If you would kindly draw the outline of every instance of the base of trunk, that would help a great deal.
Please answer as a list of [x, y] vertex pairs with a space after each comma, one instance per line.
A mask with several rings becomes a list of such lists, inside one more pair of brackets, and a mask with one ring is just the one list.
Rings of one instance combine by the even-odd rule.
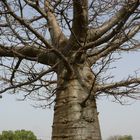
[[84, 90], [77, 81], [78, 80], [74, 80], [70, 82], [69, 82], [67, 87], [57, 93], [55, 109], [54, 107], [54, 118], [53, 127], [52, 140], [101, 140], [100, 128], [99, 125], [97, 109], [95, 99], [89, 100], [87, 101], [86, 106], [82, 107], [80, 103], [85, 99], [87, 95]]

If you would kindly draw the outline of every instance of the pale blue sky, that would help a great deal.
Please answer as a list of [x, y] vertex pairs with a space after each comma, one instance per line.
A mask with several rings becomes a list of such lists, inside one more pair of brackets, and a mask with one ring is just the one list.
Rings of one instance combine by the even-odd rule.
[[[37, 138], [41, 138], [44, 140], [50, 140], [53, 111], [52, 110], [44, 109], [37, 109], [33, 108], [30, 104], [30, 102], [22, 102], [16, 101], [16, 96], [10, 95], [6, 95], [1, 99], [0, 100], [0, 132], [3, 130], [11, 130], [24, 129], [31, 130], [39, 137]], [[132, 104], [130, 105], [123, 106], [105, 99], [100, 99], [97, 104], [98, 104], [99, 117], [100, 121], [101, 128], [103, 140], [106, 140], [110, 135], [114, 135], [123, 134], [121, 135], [129, 134], [133, 136], [134, 140], [139, 140], [140, 138], [140, 132], [139, 134], [140, 126], [140, 119], [139, 121], [140, 115], [140, 101], [131, 101]], [[112, 71], [114, 75], [115, 73], [117, 81], [119, 79], [120, 79], [129, 74], [134, 74], [134, 70], [138, 70], [139, 67], [140, 69], [140, 53], [134, 53], [134, 52], [130, 55], [131, 54], [126, 54], [124, 55], [124, 59], [119, 62], [120, 63], [116, 63], [113, 65], [117, 65], [117, 69]]]

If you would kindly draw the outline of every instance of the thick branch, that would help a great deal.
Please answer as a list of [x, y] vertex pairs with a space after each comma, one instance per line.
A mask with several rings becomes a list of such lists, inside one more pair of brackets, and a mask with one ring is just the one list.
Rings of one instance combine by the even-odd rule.
[[70, 55], [73, 50], [77, 50], [85, 45], [86, 40], [87, 36], [88, 24], [88, 0], [73, 0], [73, 18], [72, 27], [71, 29], [70, 25], [67, 20], [66, 16], [62, 13], [63, 16], [71, 32], [70, 38], [68, 43], [66, 47], [64, 48], [63, 53], [65, 55]]
[[[22, 25], [24, 26], [30, 31], [39, 39], [45, 44], [47, 49], [51, 49], [57, 56], [57, 58], [58, 58], [64, 62], [67, 69], [70, 73], [72, 73], [72, 69], [64, 55], [56, 48], [53, 47], [55, 46], [50, 45], [44, 37], [37, 31], [31, 26], [22, 18], [17, 15], [11, 8], [5, 0], [2, 0], [2, 1], [6, 7], [8, 11], [9, 11], [11, 16], [15, 19]], [[55, 56], [53, 59], [54, 61]]]
[[90, 48], [94, 48], [102, 44], [107, 42], [111, 39], [117, 34], [121, 31], [122, 28], [126, 21], [127, 21], [128, 17], [125, 18], [119, 23], [118, 24], [111, 32], [104, 36], [100, 38], [95, 41], [87, 43], [83, 48], [81, 48], [79, 49], [83, 50], [81, 49], [86, 50]]
[[88, 41], [93, 41], [99, 38], [113, 27], [116, 25], [125, 18], [128, 17], [130, 17], [137, 8], [139, 5], [139, 0], [133, 0], [135, 1], [130, 1], [127, 3], [126, 4], [123, 8], [118, 11], [115, 16], [114, 16], [109, 20], [106, 22], [101, 26], [95, 29], [90, 29], [88, 32]]
[[72, 33], [70, 38], [73, 40], [73, 39], [76, 40], [75, 37], [79, 40], [77, 41], [84, 42], [87, 35], [86, 32], [87, 32], [88, 20], [88, 0], [73, 0], [73, 8], [74, 6], [73, 15], [73, 20], [72, 29], [73, 33]]
[[113, 83], [102, 85], [97, 86], [97, 91], [111, 90], [112, 89], [123, 87], [128, 87], [135, 84], [138, 85], [136, 86], [140, 85], [140, 78], [131, 78], [133, 79], [123, 80], [122, 81]]
[[44, 49], [37, 48], [28, 46], [24, 47], [8, 47], [1, 45], [0, 46], [0, 57], [17, 57], [22, 59], [26, 59], [32, 61], [36, 61], [42, 64], [50, 65], [50, 66], [54, 64], [55, 64], [56, 59], [57, 59], [56, 55], [52, 52], [49, 52]]
[[57, 47], [61, 45], [63, 43], [67, 41], [67, 38], [66, 37], [60, 28], [59, 24], [58, 24], [55, 16], [49, 3], [48, 0], [45, 0], [45, 5], [44, 3], [45, 9], [45, 10], [47, 14], [48, 25], [52, 41], [53, 45]]
[[52, 43], [53, 45], [58, 47], [59, 46], [62, 44], [63, 44], [63, 42], [67, 41], [67, 38], [66, 37], [60, 28], [59, 24], [57, 22], [55, 15], [53, 14], [52, 7], [51, 8], [49, 0], [45, 0], [44, 5], [45, 11], [40, 8], [39, 5], [28, 1], [29, 0], [25, 0], [28, 5], [29, 5], [37, 11], [45, 18], [46, 18], [48, 22], [48, 26], [46, 27], [49, 27], [50, 34], [52, 41]]
[[139, 31], [140, 27], [140, 25], [138, 25], [136, 26], [127, 33], [129, 34], [124, 35], [126, 34], [122, 34], [117, 36], [109, 43], [108, 44], [108, 45], [100, 50], [98, 50], [94, 53], [90, 56], [92, 56], [91, 60], [93, 64], [94, 63], [102, 57], [104, 57], [116, 50], [119, 49], [119, 48], [122, 44], [130, 39]]

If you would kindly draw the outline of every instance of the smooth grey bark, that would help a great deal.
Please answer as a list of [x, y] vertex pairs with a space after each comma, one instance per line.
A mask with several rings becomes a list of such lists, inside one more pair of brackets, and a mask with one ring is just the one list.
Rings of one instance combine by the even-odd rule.
[[58, 78], [59, 78], [58, 83], [59, 83], [58, 88], [56, 95], [56, 103], [54, 109], [54, 118], [53, 125], [52, 140], [101, 140], [100, 125], [99, 127], [98, 115], [95, 97], [94, 95], [88, 99], [84, 106], [83, 107], [82, 103], [87, 97], [88, 96], [91, 85], [94, 79], [94, 76], [90, 69], [91, 68], [87, 65], [86, 64], [83, 68], [81, 65], [76, 65], [78, 66], [74, 66], [75, 72], [75, 76], [71, 79], [67, 79], [66, 75], [62, 71], [61, 73]]

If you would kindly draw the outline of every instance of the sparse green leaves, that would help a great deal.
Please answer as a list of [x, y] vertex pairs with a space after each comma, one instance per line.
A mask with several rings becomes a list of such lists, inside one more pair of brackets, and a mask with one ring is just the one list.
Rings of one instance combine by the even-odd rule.
[[32, 131], [22, 130], [19, 130], [15, 131], [3, 131], [0, 135], [0, 140], [37, 140], [37, 138]]

